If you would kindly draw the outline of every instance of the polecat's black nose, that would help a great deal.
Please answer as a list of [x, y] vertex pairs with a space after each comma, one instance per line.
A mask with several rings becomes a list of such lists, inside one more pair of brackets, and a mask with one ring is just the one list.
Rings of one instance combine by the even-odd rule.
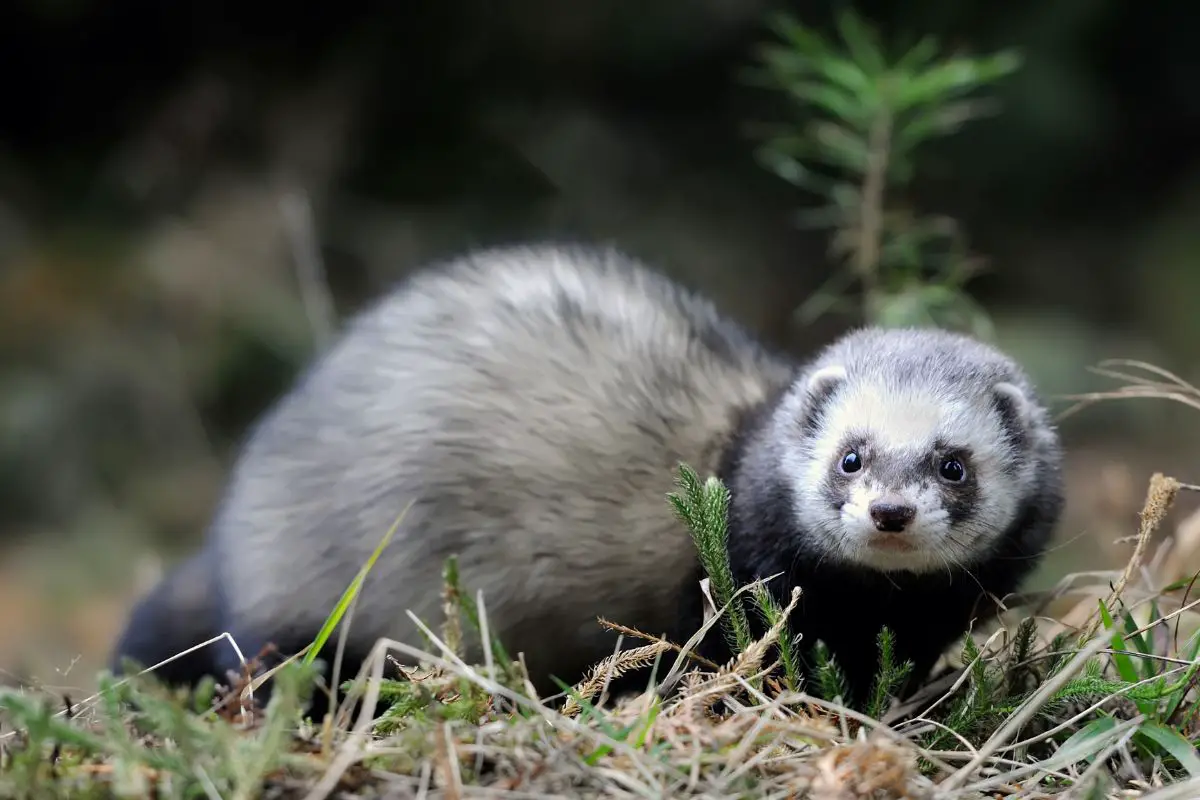
[[916, 509], [911, 505], [900, 503], [881, 501], [877, 501], [870, 504], [869, 513], [877, 529], [882, 532], [895, 533], [903, 531], [916, 516]]

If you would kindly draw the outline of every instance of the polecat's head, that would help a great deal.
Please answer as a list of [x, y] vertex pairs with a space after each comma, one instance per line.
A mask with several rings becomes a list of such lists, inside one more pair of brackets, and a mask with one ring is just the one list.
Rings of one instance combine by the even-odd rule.
[[778, 466], [794, 500], [793, 513], [811, 541], [805, 544], [827, 558], [882, 570], [926, 572], [967, 564], [985, 557], [1015, 519], [1036, 486], [1041, 469], [1057, 469], [1057, 438], [1024, 373], [1010, 359], [976, 340], [942, 331], [863, 329], [847, 335], [826, 350], [800, 376], [780, 404], [771, 426]]

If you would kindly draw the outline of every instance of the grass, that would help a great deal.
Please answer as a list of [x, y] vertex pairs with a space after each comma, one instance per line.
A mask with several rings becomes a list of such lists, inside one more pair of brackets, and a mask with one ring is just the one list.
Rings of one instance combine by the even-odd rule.
[[[338, 710], [323, 720], [305, 720], [299, 711], [314, 685], [312, 666], [339, 621], [350, 623], [357, 578], [313, 646], [274, 672], [277, 688], [266, 708], [258, 708], [247, 680], [203, 687], [191, 696], [159, 686], [151, 672], [121, 682], [104, 675], [97, 696], [76, 703], [48, 692], [0, 692], [0, 797], [171, 797], [203, 798], [448, 797], [715, 797], [928, 798], [1043, 797], [1180, 799], [1200, 797], [1200, 601], [1195, 583], [1200, 536], [1156, 537], [1178, 492], [1195, 488], [1158, 474], [1151, 480], [1129, 563], [1121, 572], [1068, 575], [1052, 590], [1020, 597], [987, 632], [974, 632], [947, 661], [945, 672], [902, 705], [889, 692], [904, 678], [904, 665], [891, 664], [888, 633], [882, 630], [879, 688], [861, 711], [838, 704], [837, 664], [825, 660], [808, 680], [790, 655], [785, 609], [772, 602], [759, 583], [735, 588], [722, 557], [726, 490], [682, 466], [671, 505], [693, 533], [710, 578], [703, 588], [711, 605], [704, 629], [720, 624], [740, 655], [725, 665], [702, 663], [684, 654], [697, 640], [674, 644], [603, 619], [599, 623], [639, 642], [605, 660], [557, 698], [537, 698], [521, 667], [488, 632], [485, 599], [461, 588], [453, 560], [447, 564], [441, 632], [419, 622], [426, 646], [381, 640], [359, 676], [344, 682]], [[1105, 373], [1129, 384], [1113, 393], [1076, 398], [1082, 404], [1112, 397], [1165, 397], [1191, 404], [1200, 400], [1200, 390], [1143, 364]], [[613, 698], [605, 690], [611, 678], [636, 671], [647, 676], [644, 693]], [[482, 665], [464, 662], [461, 644], [468, 633], [487, 643]], [[766, 622], [766, 635], [754, 640], [746, 614], [758, 612]], [[401, 669], [401, 679], [383, 678], [389, 662]]]

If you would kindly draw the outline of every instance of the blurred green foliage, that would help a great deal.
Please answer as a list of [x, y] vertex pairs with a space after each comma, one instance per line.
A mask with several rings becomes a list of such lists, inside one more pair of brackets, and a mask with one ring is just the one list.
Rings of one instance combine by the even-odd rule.
[[831, 254], [842, 267], [797, 312], [808, 325], [826, 311], [848, 309], [843, 292], [856, 282], [862, 295], [862, 316], [869, 322], [893, 326], [926, 325], [969, 328], [974, 334], [991, 337], [989, 316], [963, 289], [978, 264], [966, 254], [965, 239], [956, 221], [946, 216], [921, 217], [894, 202], [895, 191], [909, 188], [917, 173], [917, 151], [929, 141], [958, 132], [964, 124], [991, 111], [995, 105], [978, 96], [981, 89], [1015, 72], [1021, 63], [1015, 50], [982, 57], [941, 57], [938, 40], [928, 35], [893, 57], [875, 29], [852, 11], [843, 11], [836, 20], [841, 43], [834, 43], [786, 13], [774, 16], [771, 28], [783, 42], [760, 47], [761, 68], [752, 74], [757, 81], [784, 93], [798, 109], [799, 124], [775, 126], [758, 150], [759, 161], [788, 182], [817, 194], [824, 202], [797, 215], [802, 225], [833, 230]]

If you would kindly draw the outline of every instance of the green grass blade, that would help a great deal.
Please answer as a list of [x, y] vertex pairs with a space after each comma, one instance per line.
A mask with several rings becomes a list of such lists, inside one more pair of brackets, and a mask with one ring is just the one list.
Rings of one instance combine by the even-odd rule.
[[372, 554], [343, 594], [313, 641], [303, 659], [302, 664], [310, 665], [315, 659], [359, 592], [364, 581], [382, 552], [391, 540], [412, 505], [411, 500], [400, 513], [391, 527], [379, 543]]
[[1197, 755], [1196, 748], [1178, 731], [1154, 722], [1147, 722], [1140, 727], [1137, 736], [1151, 740], [1169, 754], [1193, 777], [1200, 777], [1200, 755]]
[[1134, 683], [1140, 680], [1140, 675], [1130, 656], [1123, 651], [1125, 646], [1123, 634], [1115, 630], [1115, 622], [1103, 600], [1099, 600], [1099, 605], [1102, 621], [1106, 629], [1112, 631], [1111, 646], [1114, 651], [1112, 659], [1118, 673], [1123, 680]]
[[1176, 687], [1167, 705], [1163, 718], [1168, 720], [1172, 719], [1187, 696], [1187, 692], [1193, 678], [1200, 669], [1200, 630], [1191, 636], [1190, 645], [1183, 650], [1182, 657], [1191, 662], [1191, 666], [1187, 669]]
[[1103, 748], [1107, 744], [1108, 734], [1119, 724], [1117, 719], [1107, 716], [1093, 720], [1070, 736], [1058, 750], [1058, 755], [1064, 758], [1068, 752], [1074, 760], [1092, 760]]

